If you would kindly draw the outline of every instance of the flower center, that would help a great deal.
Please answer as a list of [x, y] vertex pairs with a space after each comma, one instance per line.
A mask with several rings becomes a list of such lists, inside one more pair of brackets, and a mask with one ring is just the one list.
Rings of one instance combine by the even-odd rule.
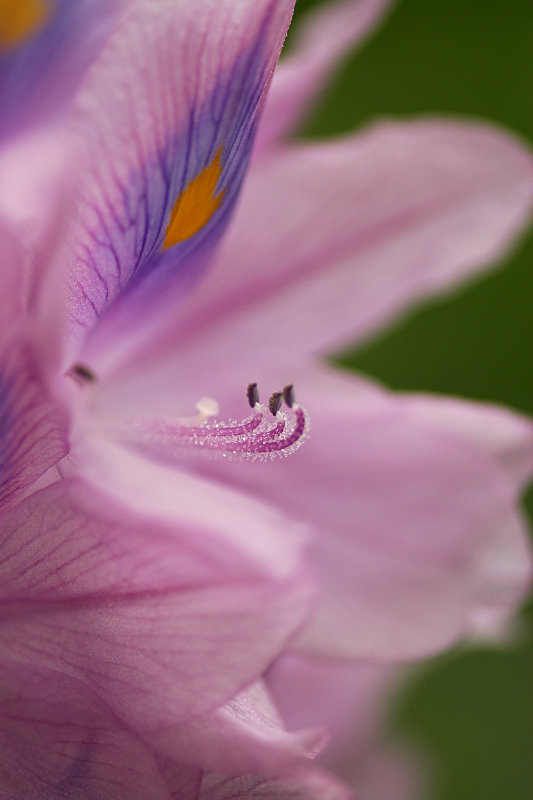
[[67, 376], [72, 378], [75, 382], [82, 386], [88, 383], [93, 383], [97, 378], [89, 368], [82, 364], [74, 364], [66, 374]]
[[257, 384], [249, 384], [246, 394], [253, 413], [241, 420], [216, 420], [218, 409], [216, 402], [209, 398], [204, 398], [197, 404], [198, 416], [187, 419], [177, 419], [136, 417], [112, 423], [106, 430], [114, 439], [157, 455], [176, 455], [176, 449], [219, 456], [229, 460], [265, 461], [288, 456], [299, 448], [307, 436], [310, 426], [309, 417], [303, 408], [295, 402], [293, 386], [287, 386], [283, 391], [272, 394], [267, 405], [260, 404]]
[[[202, 452], [232, 460], [272, 460], [290, 455], [302, 445], [310, 429], [310, 420], [308, 414], [295, 400], [294, 387], [288, 384], [281, 392], [273, 392], [267, 404], [260, 404], [257, 383], [250, 383], [246, 390], [246, 396], [253, 413], [243, 419], [218, 420], [219, 404], [210, 397], [202, 397], [196, 405], [197, 415], [186, 418], [136, 416], [110, 420], [97, 419], [96, 427], [115, 440], [157, 457], [174, 458], [182, 451]], [[83, 364], [75, 364], [65, 374], [82, 388], [96, 382], [96, 375]]]

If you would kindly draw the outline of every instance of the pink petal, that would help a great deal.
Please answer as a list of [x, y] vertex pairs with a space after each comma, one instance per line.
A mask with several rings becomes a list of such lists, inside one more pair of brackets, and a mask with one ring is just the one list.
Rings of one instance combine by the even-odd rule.
[[[345, 657], [412, 658], [431, 653], [468, 634], [495, 628], [513, 612], [527, 588], [531, 561], [524, 522], [515, 501], [519, 482], [500, 453], [507, 430], [511, 433], [509, 444], [517, 451], [517, 430], [495, 411], [490, 417], [491, 434], [486, 441], [500, 441], [497, 451], [479, 445], [477, 429], [464, 433], [473, 417], [471, 404], [467, 405], [463, 421], [450, 429], [443, 425], [437, 413], [431, 425], [431, 416], [409, 408], [408, 400], [364, 387], [362, 393], [356, 381], [324, 369], [293, 376], [300, 396], [314, 420], [310, 439], [298, 453], [285, 462], [258, 464], [248, 470], [237, 464], [224, 464], [223, 471], [209, 465], [209, 472], [285, 509], [287, 514], [316, 526], [310, 555], [323, 591], [317, 615], [303, 633], [300, 645], [305, 651]], [[524, 425], [522, 451], [530, 452], [532, 444], [530, 427]], [[483, 408], [486, 421], [490, 418], [488, 408]]]
[[[67, 199], [65, 195], [65, 171], [68, 137], [66, 127], [57, 123], [30, 130], [13, 138], [0, 148], [0, 214], [18, 234], [24, 245], [24, 275], [19, 293], [24, 299], [24, 307], [32, 308], [38, 295], [38, 287], [50, 267], [53, 253], [57, 245], [58, 234], [63, 232], [63, 221], [66, 217]], [[61, 298], [57, 293], [54, 299], [54, 314], [44, 320], [39, 336], [39, 342], [53, 340], [51, 320], [62, 315]]]
[[212, 774], [204, 775], [198, 800], [355, 800], [351, 791], [331, 776], [317, 769], [308, 768], [292, 772], [284, 776], [262, 776], [252, 775], [233, 778]]
[[59, 125], [49, 125], [18, 136], [0, 148], [0, 206], [3, 215], [14, 225], [18, 225], [24, 233], [24, 238], [33, 241], [39, 233], [49, 225], [52, 218], [60, 188], [60, 177], [64, 167], [67, 138], [64, 127]]
[[143, 454], [139, 455], [98, 436], [95, 431], [89, 428], [86, 442], [75, 442], [71, 466], [74, 473], [80, 475], [101, 491], [112, 495], [135, 513], [149, 516], [164, 525], [175, 525], [202, 532], [202, 539], [212, 556], [227, 562], [236, 549], [254, 572], [278, 579], [285, 579], [294, 573], [300, 563], [308, 531], [305, 525], [294, 522], [269, 503], [261, 502], [245, 493], [224, 487], [191, 472], [185, 463], [179, 464], [178, 468], [150, 462]]
[[170, 760], [178, 756], [181, 764], [196, 765], [206, 770], [231, 775], [273, 772], [301, 762], [305, 756], [314, 756], [324, 741], [324, 733], [316, 728], [289, 733], [284, 729], [282, 721], [263, 683], [259, 681], [212, 714], [192, 720], [175, 729], [165, 731], [150, 738], [151, 746]]
[[232, 547], [211, 551], [210, 544], [214, 538], [200, 528], [164, 524], [146, 515], [137, 515], [80, 481], [66, 480], [40, 491], [3, 516], [0, 567], [2, 630], [0, 652], [14, 660], [50, 668], [81, 681], [131, 729], [146, 735], [215, 709], [260, 674], [286, 644], [306, 612], [309, 592], [301, 574], [295, 572], [282, 579], [264, 575]]
[[301, 122], [303, 118], [347, 53], [364, 39], [381, 20], [392, 0], [338, 0], [316, 8], [297, 26], [293, 47], [277, 68], [268, 97], [259, 133], [256, 150], [293, 131]]
[[0, 247], [2, 254], [2, 268], [0, 272], [0, 294], [2, 298], [2, 324], [0, 330], [0, 449], [1, 457], [0, 480], [0, 504], [11, 504], [22, 491], [68, 452], [66, 413], [57, 405], [46, 383], [39, 357], [27, 340], [27, 321], [24, 314], [24, 291], [26, 282], [24, 253], [20, 243], [0, 220]]
[[314, 660], [292, 654], [280, 656], [267, 673], [266, 683], [281, 711], [288, 727], [292, 729], [317, 724], [325, 725], [332, 734], [332, 741], [325, 754], [326, 760], [333, 749], [338, 749], [340, 743], [349, 737], [354, 750], [354, 759], [357, 750], [362, 748], [369, 737], [377, 728], [383, 708], [382, 696], [387, 685], [392, 683], [393, 669], [387, 665], [340, 663], [323, 660]]
[[[140, 0], [109, 43], [89, 75], [80, 97], [76, 129], [80, 150], [74, 154], [79, 202], [67, 275], [69, 323], [81, 339], [124, 290], [143, 285], [127, 318], [136, 325], [139, 314], [155, 291], [159, 307], [170, 285], [180, 294], [194, 281], [233, 207], [247, 163], [259, 111], [290, 20], [294, 0], [219, 0], [216, 4], [208, 0]], [[205, 216], [197, 230], [183, 222], [176, 239], [163, 250], [172, 210], [191, 182], [207, 170], [215, 184], [202, 192]]]
[[435, 397], [430, 395], [410, 395], [403, 396], [403, 404], [407, 413], [415, 419], [417, 424], [426, 422], [429, 428], [441, 428], [445, 432], [469, 439], [486, 453], [497, 459], [498, 465], [505, 470], [512, 485], [518, 490], [522, 490], [530, 480], [533, 473], [533, 426], [530, 421], [509, 410], [486, 403], [469, 403], [463, 400], [458, 401], [452, 398]]
[[52, 669], [3, 659], [0, 663], [0, 730], [2, 738], [0, 757], [0, 795], [7, 800], [26, 800], [33, 798], [56, 800], [90, 798], [96, 800], [171, 800], [154, 756], [136, 736], [119, 722], [108, 707], [81, 682]]
[[[279, 797], [282, 789], [288, 792], [287, 797], [345, 799], [348, 793], [332, 791], [336, 781], [320, 774], [307, 774], [299, 767], [292, 778], [285, 779], [250, 776], [244, 780], [211, 775], [177, 760], [183, 755], [179, 749], [167, 756], [150, 737], [139, 736], [121, 722], [107, 705], [82, 682], [57, 670], [13, 660], [0, 660], [0, 732], [4, 740], [0, 758], [0, 793], [11, 800], [26, 800], [30, 797], [58, 800], [90, 797], [94, 800], [197, 800], [201, 797], [228, 797], [229, 787], [238, 788], [239, 794], [231, 797], [254, 798]], [[227, 744], [226, 752], [242, 744], [242, 739], [233, 735]], [[257, 740], [256, 747], [263, 747], [264, 743]]]
[[[486, 126], [440, 121], [424, 121], [380, 124], [355, 137], [333, 143], [296, 146], [254, 165], [236, 218], [212, 271], [159, 341], [145, 347], [146, 358], [153, 364], [166, 338], [169, 348], [181, 349], [172, 369], [204, 381], [208, 374], [229, 385], [248, 381], [257, 367], [275, 360], [281, 367], [293, 365], [306, 353], [330, 351], [361, 339], [416, 302], [447, 289], [501, 257], [529, 217], [533, 195], [533, 166], [529, 154], [516, 141]], [[138, 368], [139, 349], [134, 350]]]
[[56, 403], [46, 385], [38, 358], [30, 346], [23, 341], [12, 339], [0, 345], [0, 451], [2, 455], [0, 474], [0, 504], [12, 504], [22, 491], [42, 475], [68, 453], [67, 414]]
[[0, 331], [0, 343], [5, 342], [10, 337], [12, 326], [18, 322], [23, 310], [23, 273], [24, 257], [22, 244], [3, 215], [0, 219], [0, 247], [2, 254], [2, 268], [0, 272], [0, 295], [3, 301], [2, 308], [2, 317]]
[[416, 797], [422, 797], [423, 767], [411, 752], [388, 739], [384, 733], [387, 709], [395, 695], [394, 684], [399, 682], [399, 670], [373, 664], [341, 664], [328, 661], [315, 661], [286, 654], [279, 659], [268, 672], [268, 685], [281, 710], [289, 728], [312, 724], [325, 724], [331, 733], [331, 744], [320, 757], [320, 763], [357, 790], [359, 800], [412, 800]]

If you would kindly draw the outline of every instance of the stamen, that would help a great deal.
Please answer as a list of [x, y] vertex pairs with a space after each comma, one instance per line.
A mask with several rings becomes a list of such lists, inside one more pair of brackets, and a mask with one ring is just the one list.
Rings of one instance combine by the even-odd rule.
[[92, 371], [89, 368], [82, 364], [75, 364], [70, 368], [66, 374], [71, 377], [75, 379], [77, 382], [82, 384], [96, 381], [96, 377]]
[[[114, 437], [131, 445], [146, 449], [158, 455], [175, 457], [185, 451], [199, 450], [231, 460], [267, 460], [289, 455], [301, 446], [309, 430], [310, 422], [305, 410], [295, 403], [293, 389], [289, 392], [276, 392], [270, 397], [268, 408], [258, 402], [257, 384], [249, 384], [246, 394], [249, 402], [254, 402], [252, 415], [240, 421], [232, 420], [214, 422], [204, 418], [199, 424], [192, 418], [187, 420], [135, 418], [119, 425], [115, 424], [109, 431]], [[280, 410], [285, 395], [290, 404], [286, 401], [288, 410]]]
[[250, 383], [247, 388], [246, 394], [250, 407], [253, 408], [259, 403], [259, 396], [257, 383]]
[[292, 384], [286, 385], [283, 390], [283, 398], [286, 404], [289, 408], [293, 407], [295, 400], [294, 386]]
[[283, 394], [280, 392], [276, 392], [271, 395], [269, 402], [269, 408], [273, 416], [276, 416], [281, 407], [283, 400]]

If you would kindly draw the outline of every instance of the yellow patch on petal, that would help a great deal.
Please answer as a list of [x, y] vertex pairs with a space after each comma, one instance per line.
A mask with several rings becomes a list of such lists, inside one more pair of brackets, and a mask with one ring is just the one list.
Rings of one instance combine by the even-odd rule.
[[17, 46], [37, 32], [47, 22], [52, 10], [47, 0], [0, 0], [0, 45], [6, 49]]
[[209, 221], [219, 206], [224, 196], [225, 190], [216, 194], [216, 187], [222, 172], [221, 155], [221, 149], [219, 149], [213, 161], [206, 167], [190, 182], [177, 199], [173, 208], [162, 248], [166, 249], [190, 238], [202, 229]]

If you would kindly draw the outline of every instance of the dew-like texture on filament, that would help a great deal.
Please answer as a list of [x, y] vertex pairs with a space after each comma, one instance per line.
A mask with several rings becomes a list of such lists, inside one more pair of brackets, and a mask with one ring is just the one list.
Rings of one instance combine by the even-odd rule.
[[[283, 393], [277, 392], [271, 396], [268, 406], [256, 402], [250, 415], [242, 420], [232, 419], [214, 422], [165, 418], [149, 418], [137, 417], [110, 423], [105, 428], [109, 435], [119, 441], [157, 456], [181, 458], [200, 453], [204, 456], [219, 457], [229, 460], [266, 461], [289, 456], [301, 447], [309, 434], [310, 418], [304, 408], [294, 402], [294, 395], [287, 394], [293, 404], [282, 409]], [[251, 392], [248, 386], [247, 395]]]

